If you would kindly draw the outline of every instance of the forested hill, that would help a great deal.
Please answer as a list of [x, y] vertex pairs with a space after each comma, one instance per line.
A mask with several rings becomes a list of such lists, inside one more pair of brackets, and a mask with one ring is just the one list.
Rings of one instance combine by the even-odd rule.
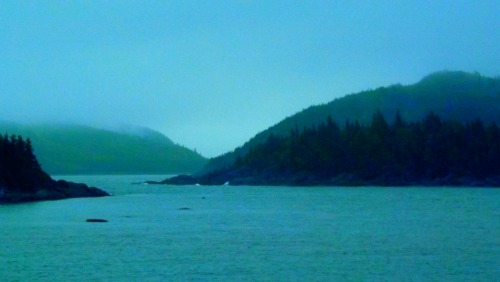
[[43, 169], [51, 174], [163, 174], [186, 173], [197, 171], [206, 164], [206, 159], [197, 153], [182, 146], [176, 144], [162, 134], [148, 128], [121, 128], [117, 130], [108, 130], [76, 125], [25, 125], [2, 122], [0, 126], [0, 132], [4, 134], [28, 136], [32, 141], [34, 149]]
[[248, 153], [238, 158], [232, 166], [197, 177], [181, 176], [166, 180], [164, 184], [186, 184], [221, 185], [225, 183], [233, 185], [291, 185], [310, 186], [315, 185], [338, 186], [366, 185], [387, 186], [427, 185], [434, 186], [479, 186], [500, 187], [500, 130], [496, 124], [485, 124], [478, 119], [465, 124], [443, 119], [431, 112], [420, 122], [406, 122], [397, 113], [392, 124], [388, 123], [382, 113], [377, 111], [369, 125], [361, 125], [356, 122], [348, 122], [342, 128], [330, 119], [316, 127], [302, 130], [294, 130], [286, 137], [270, 135], [265, 142], [252, 147]]
[[431, 111], [437, 113], [442, 119], [463, 122], [467, 122], [478, 118], [485, 123], [495, 122], [500, 125], [500, 77], [488, 78], [476, 73], [470, 73], [454, 71], [444, 71], [431, 74], [425, 77], [416, 84], [405, 86], [399, 84], [365, 91], [336, 99], [329, 103], [310, 107], [281, 121], [277, 124], [258, 134], [242, 146], [234, 151], [210, 160], [208, 165], [196, 175], [200, 175], [232, 165], [238, 156], [242, 156], [248, 152], [251, 147], [263, 142], [272, 134], [276, 136], [286, 136], [294, 129], [308, 128], [324, 122], [328, 116], [342, 127], [347, 120], [358, 121], [362, 125], [368, 124], [376, 110], [380, 110], [390, 123], [398, 110], [402, 118], [409, 122], [421, 120]]

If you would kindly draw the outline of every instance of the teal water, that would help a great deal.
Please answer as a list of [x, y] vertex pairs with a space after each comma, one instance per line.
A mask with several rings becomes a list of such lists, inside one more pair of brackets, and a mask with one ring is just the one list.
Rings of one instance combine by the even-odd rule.
[[[78, 199], [0, 206], [0, 281], [299, 281], [496, 281], [500, 276], [500, 190], [476, 188], [387, 188], [372, 187], [352, 188], [326, 187], [222, 187], [134, 185], [130, 183], [146, 180], [160, 180], [165, 176], [65, 176], [67, 180], [87, 182], [113, 193], [113, 198]], [[85, 223], [88, 218], [106, 218], [109, 223]]]

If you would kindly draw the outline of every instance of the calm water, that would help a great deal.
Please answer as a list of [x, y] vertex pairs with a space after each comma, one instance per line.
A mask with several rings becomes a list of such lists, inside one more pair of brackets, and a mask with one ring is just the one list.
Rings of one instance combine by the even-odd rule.
[[[0, 281], [140, 281], [344, 281], [494, 281], [500, 277], [500, 189], [452, 188], [337, 188], [245, 187], [185, 187], [134, 185], [130, 183], [145, 180], [161, 180], [164, 176], [71, 176], [64, 179], [85, 182], [102, 188], [116, 195], [106, 198], [69, 200], [0, 206]], [[85, 223], [88, 218], [106, 218], [110, 223]]]

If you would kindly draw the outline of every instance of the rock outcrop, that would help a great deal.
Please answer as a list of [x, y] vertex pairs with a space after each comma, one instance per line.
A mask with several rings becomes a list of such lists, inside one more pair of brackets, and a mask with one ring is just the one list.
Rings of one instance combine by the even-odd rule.
[[21, 192], [14, 189], [10, 189], [6, 187], [0, 187], [0, 203], [16, 203], [51, 200], [58, 200], [72, 198], [95, 197], [99, 197], [110, 196], [110, 194], [100, 189], [93, 187], [89, 187], [87, 184], [75, 183], [62, 180], [57, 181], [50, 179], [44, 186], [39, 188], [36, 192]]

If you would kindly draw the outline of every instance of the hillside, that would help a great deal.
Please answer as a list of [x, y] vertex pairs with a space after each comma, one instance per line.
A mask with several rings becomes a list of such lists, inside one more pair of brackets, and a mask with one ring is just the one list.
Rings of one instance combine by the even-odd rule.
[[12, 135], [20, 135], [29, 137], [32, 141], [35, 152], [44, 170], [51, 174], [164, 174], [193, 172], [200, 169], [206, 162], [205, 158], [193, 151], [176, 144], [162, 134], [147, 128], [129, 128], [118, 131], [99, 129], [85, 126], [69, 125], [24, 125], [4, 122], [0, 124], [0, 132]]
[[443, 120], [436, 114], [430, 113], [421, 121], [407, 123], [396, 113], [393, 123], [389, 124], [381, 112], [377, 110], [368, 126], [349, 122], [342, 128], [330, 119], [325, 120], [320, 126], [299, 131], [294, 129], [291, 134], [285, 137], [272, 135], [264, 142], [251, 148], [243, 157], [239, 157], [232, 166], [198, 177], [178, 176], [160, 183], [169, 184], [234, 185], [341, 186], [477, 186], [500, 187], [500, 130], [496, 124], [485, 125], [479, 119], [464, 124], [448, 120]]
[[454, 71], [444, 71], [431, 74], [425, 77], [416, 84], [405, 86], [399, 84], [365, 91], [333, 100], [329, 103], [310, 107], [281, 121], [277, 124], [258, 134], [242, 146], [234, 151], [212, 159], [197, 175], [201, 175], [230, 166], [234, 163], [237, 157], [245, 155], [251, 147], [264, 142], [272, 134], [276, 136], [286, 136], [294, 129], [300, 129], [316, 126], [323, 122], [330, 116], [333, 121], [343, 126], [347, 120], [358, 121], [363, 125], [368, 124], [376, 110], [380, 110], [390, 123], [398, 110], [402, 118], [409, 122], [421, 120], [431, 111], [439, 114], [442, 119], [466, 122], [479, 118], [485, 123], [495, 122], [500, 125], [500, 78], [488, 78], [476, 73], [469, 73]]

